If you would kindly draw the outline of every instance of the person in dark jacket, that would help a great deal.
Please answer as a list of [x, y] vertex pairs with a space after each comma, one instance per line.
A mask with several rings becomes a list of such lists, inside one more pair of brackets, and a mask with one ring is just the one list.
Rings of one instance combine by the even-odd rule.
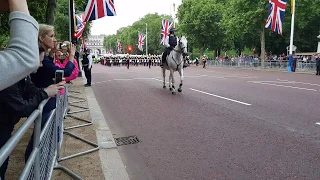
[[162, 56], [162, 60], [160, 66], [163, 67], [163, 65], [166, 61], [166, 58], [175, 47], [178, 43], [178, 39], [175, 34], [175, 28], [171, 28], [170, 31], [169, 37], [168, 35], [166, 38], [164, 44], [166, 47], [164, 52]]
[[[50, 49], [49, 55], [44, 57], [43, 62], [43, 66], [38, 69], [37, 73], [31, 75], [32, 80], [36, 87], [43, 88], [47, 87], [50, 85], [54, 84], [53, 78], [54, 79], [55, 78], [55, 74], [56, 70], [63, 70], [64, 72], [64, 77], [68, 77], [71, 75], [74, 68], [75, 67], [73, 63], [74, 58], [75, 54], [75, 49], [74, 45], [70, 44], [68, 45], [69, 61], [66, 65], [65, 68], [60, 68], [54, 64], [54, 54], [59, 48], [56, 42], [56, 40], [54, 34], [54, 27], [49, 25], [41, 24], [40, 23], [39, 30], [39, 44], [44, 48], [46, 52]], [[44, 108], [44, 112], [48, 113], [56, 107], [56, 99], [54, 98], [50, 98], [50, 99]], [[44, 114], [43, 117], [47, 117]]]
[[[60, 90], [64, 88], [64, 81], [56, 85], [52, 85], [44, 89], [36, 87], [32, 82], [29, 75], [15, 84], [1, 91], [0, 92], [0, 148], [2, 148], [8, 140], [9, 140], [14, 129], [14, 125], [23, 117], [28, 117], [38, 106], [41, 102], [49, 97], [54, 97]], [[0, 168], [0, 176], [2, 180], [6, 179], [5, 178], [5, 174], [8, 164], [9, 156]], [[39, 47], [39, 51], [43, 56], [39, 58], [42, 59], [44, 55], [44, 49], [40, 48]]]
[[317, 56], [316, 61], [316, 69], [317, 67], [316, 72], [317, 70], [316, 75], [319, 75], [320, 77], [320, 52]]
[[[43, 62], [43, 66], [38, 69], [37, 73], [31, 75], [32, 82], [34, 83], [36, 87], [41, 88], [45, 88], [53, 84], [54, 84], [55, 72], [58, 70], [64, 70], [64, 77], [69, 77], [72, 73], [72, 72], [75, 67], [73, 63], [74, 58], [75, 54], [75, 46], [71, 44], [68, 45], [69, 61], [64, 68], [57, 67], [54, 63], [54, 57], [55, 52], [59, 50], [59, 48], [55, 38], [53, 26], [42, 24], [40, 24], [39, 29], [39, 37], [38, 35], [39, 44], [44, 48], [46, 52], [50, 50], [49, 55], [44, 57]], [[43, 109], [42, 118], [42, 124], [44, 124], [50, 115], [51, 111], [56, 108], [56, 97], [51, 97]], [[27, 147], [26, 152], [25, 160], [27, 160], [32, 150], [33, 141], [31, 138]]]

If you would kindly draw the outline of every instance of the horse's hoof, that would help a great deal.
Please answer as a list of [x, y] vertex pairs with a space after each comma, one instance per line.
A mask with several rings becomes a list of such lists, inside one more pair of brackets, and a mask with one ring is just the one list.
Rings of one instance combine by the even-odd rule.
[[178, 92], [182, 92], [182, 89], [178, 89]]
[[163, 86], [163, 89], [166, 89], [166, 86]]
[[172, 95], [175, 95], [176, 93], [177, 92], [172, 92]]
[[170, 86], [169, 90], [172, 91], [172, 88]]

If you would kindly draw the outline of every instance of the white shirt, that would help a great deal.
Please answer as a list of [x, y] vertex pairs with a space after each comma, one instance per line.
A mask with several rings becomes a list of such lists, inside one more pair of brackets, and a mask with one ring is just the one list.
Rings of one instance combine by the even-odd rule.
[[[170, 47], [169, 42], [169, 36], [167, 36], [164, 43], [167, 48], [169, 48]], [[177, 45], [179, 41], [177, 37]]]
[[88, 69], [89, 68], [93, 67], [92, 66], [93, 61], [92, 57], [93, 56], [89, 54], [87, 57], [89, 61]]

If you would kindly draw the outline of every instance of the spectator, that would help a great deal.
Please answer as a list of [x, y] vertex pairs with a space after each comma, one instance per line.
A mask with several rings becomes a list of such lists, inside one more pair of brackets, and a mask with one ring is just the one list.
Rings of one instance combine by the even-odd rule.
[[[44, 89], [38, 88], [32, 83], [30, 76], [27, 76], [15, 84], [1, 91], [0, 92], [0, 148], [4, 146], [5, 144], [10, 138], [14, 128], [14, 126], [20, 119], [20, 118], [29, 116], [38, 106], [41, 102], [49, 97], [54, 97], [60, 90], [64, 88], [64, 81], [56, 85], [52, 85]], [[2, 180], [6, 179], [5, 178], [5, 174], [8, 164], [9, 156], [0, 168], [0, 176]], [[40, 59], [40, 67], [44, 54], [44, 49], [39, 47]]]
[[[44, 56], [43, 62], [43, 66], [38, 69], [37, 73], [31, 75], [32, 80], [37, 87], [42, 88], [48, 87], [54, 83], [55, 74], [56, 70], [64, 70], [64, 77], [68, 77], [71, 75], [74, 68], [73, 59], [75, 55], [75, 46], [69, 43], [68, 51], [70, 57], [68, 61], [64, 69], [59, 67], [54, 64], [54, 53], [58, 50], [54, 33], [54, 29], [53, 26], [41, 24], [39, 28], [39, 32], [38, 39], [40, 45], [44, 48], [46, 52], [50, 51], [48, 56]], [[43, 109], [42, 118], [42, 128], [50, 115], [51, 111], [56, 108], [56, 97], [51, 97]], [[32, 150], [33, 142], [32, 138], [31, 138], [27, 147], [25, 155], [25, 161], [27, 160]]]
[[315, 74], [320, 76], [320, 52], [317, 56], [316, 61], [316, 69], [317, 67], [316, 71], [318, 72]]
[[[69, 61], [69, 58], [72, 58], [67, 54], [69, 53], [65, 52], [57, 51], [56, 54], [55, 61], [55, 65], [61, 68], [65, 68]], [[67, 83], [77, 78], [78, 76], [79, 70], [77, 60], [74, 58], [73, 62], [75, 66], [74, 70], [72, 72], [71, 76], [65, 78], [65, 80]]]
[[37, 40], [38, 28], [38, 24], [34, 18], [30, 16], [26, 0], [0, 0], [0, 11], [5, 11], [10, 9], [9, 23], [10, 25], [10, 40], [8, 45], [6, 49], [0, 52], [0, 91], [14, 84], [38, 68], [39, 64], [38, 57], [38, 45]]
[[91, 77], [92, 62], [93, 62], [91, 54], [90, 56], [90, 51], [87, 49], [85, 49], [84, 52], [82, 63], [83, 69], [85, 73], [85, 77], [87, 78], [87, 84], [84, 85], [87, 87], [91, 86], [91, 82], [92, 76]]

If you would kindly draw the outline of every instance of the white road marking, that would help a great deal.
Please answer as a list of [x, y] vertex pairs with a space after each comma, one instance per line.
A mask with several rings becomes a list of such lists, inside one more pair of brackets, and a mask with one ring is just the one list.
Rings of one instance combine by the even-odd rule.
[[222, 76], [225, 78], [250, 78], [254, 79], [255, 78], [260, 78], [256, 76]]
[[154, 78], [152, 79], [158, 81], [163, 82], [163, 80], [159, 80], [159, 79]]
[[155, 78], [133, 78], [129, 79], [130, 78], [126, 79], [114, 79], [105, 81], [95, 82], [91, 84], [97, 84], [109, 82], [114, 81], [125, 81], [140, 80], [151, 80]]
[[210, 72], [220, 74], [222, 74], [234, 76], [248, 76], [250, 75], [240, 74], [226, 73], [225, 73], [214, 71], [205, 70], [206, 72]]
[[[207, 77], [209, 75], [199, 75], [195, 76], [183, 76], [186, 78], [201, 77]], [[178, 77], [179, 77], [179, 76], [178, 75]]]
[[226, 79], [226, 78], [219, 76], [206, 76], [208, 77], [220, 79]]
[[249, 82], [257, 84], [269, 85], [272, 86], [283, 87], [295, 89], [305, 90], [312, 91], [319, 91], [315, 89], [302, 88], [300, 87], [289, 86], [277, 84], [265, 83], [267, 81], [246, 81]]
[[319, 125], [320, 125], [320, 122], [318, 122], [314, 124]]
[[286, 80], [276, 79], [279, 81], [290, 83], [297, 84], [302, 84], [315, 86], [319, 86], [320, 88], [320, 85], [318, 84], [309, 83], [301, 82], [292, 81]]
[[98, 84], [108, 82], [112, 81], [110, 80], [106, 80], [108, 81], [103, 81], [91, 83], [94, 84]]
[[193, 91], [194, 91], [208, 95], [212, 96], [226, 100], [234, 102], [245, 105], [250, 106], [251, 104], [243, 102], [228, 98], [217, 95], [202, 91], [191, 88], [188, 88]]
[[127, 78], [129, 79], [112, 79], [115, 81], [124, 81], [137, 80], [143, 80], [154, 79], [152, 78], [129, 78], [131, 79]]

